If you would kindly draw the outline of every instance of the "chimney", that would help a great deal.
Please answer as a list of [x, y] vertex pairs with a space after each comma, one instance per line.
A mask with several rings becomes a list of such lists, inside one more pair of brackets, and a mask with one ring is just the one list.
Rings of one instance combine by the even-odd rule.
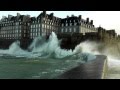
[[46, 11], [43, 11], [43, 14], [46, 14]]
[[20, 15], [20, 13], [17, 13], [17, 19], [19, 19]]
[[69, 18], [69, 16], [66, 17]]
[[79, 15], [79, 19], [81, 20], [82, 19], [82, 15]]
[[91, 20], [90, 24], [93, 25], [93, 20]]
[[71, 16], [72, 17], [74, 17], [73, 13]]
[[49, 14], [52, 16], [54, 16], [54, 13]]
[[20, 16], [20, 13], [17, 13], [17, 16]]
[[2, 16], [2, 19], [8, 18], [6, 16]]
[[14, 17], [12, 15], [8, 15], [8, 18], [10, 21], [11, 17]]
[[27, 14], [26, 16], [29, 17], [31, 16]]
[[86, 19], [87, 23], [89, 23], [89, 18]]

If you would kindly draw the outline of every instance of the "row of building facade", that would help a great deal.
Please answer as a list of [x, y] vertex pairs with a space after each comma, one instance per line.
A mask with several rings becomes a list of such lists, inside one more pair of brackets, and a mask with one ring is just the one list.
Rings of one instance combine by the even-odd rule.
[[[8, 17], [6, 17], [4, 16], [0, 21], [0, 42], [2, 42], [2, 47], [4, 42], [5, 45], [8, 46], [13, 42], [16, 40], [19, 40], [21, 42], [21, 46], [23, 47], [27, 47], [34, 38], [40, 36], [49, 36], [53, 30], [56, 34], [67, 34], [82, 33], [84, 36], [87, 33], [98, 33], [100, 34], [107, 30], [105, 30], [102, 28], [96, 28], [93, 24], [93, 20], [89, 20], [89, 18], [85, 19], [87, 20], [82, 19], [82, 17], [81, 15], [77, 16], [71, 15], [73, 16], [68, 16], [65, 18], [59, 18], [55, 16], [54, 15], [53, 13], [49, 14], [46, 13], [46, 11], [43, 11], [41, 14], [36, 17], [30, 17], [30, 15], [20, 15], [18, 12], [16, 16], [8, 15]], [[114, 33], [116, 36], [115, 30], [110, 30], [106, 32], [110, 34], [113, 36]], [[6, 42], [7, 41], [9, 42]]]

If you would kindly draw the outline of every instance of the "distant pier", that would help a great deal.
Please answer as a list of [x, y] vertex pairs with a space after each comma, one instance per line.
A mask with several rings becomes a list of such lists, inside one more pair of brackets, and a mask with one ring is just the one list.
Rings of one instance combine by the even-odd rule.
[[107, 74], [107, 67], [108, 69], [107, 60], [107, 56], [101, 55], [97, 55], [95, 60], [93, 60], [84, 64], [80, 64], [80, 65], [72, 69], [57, 77], [57, 79], [105, 79], [105, 78]]

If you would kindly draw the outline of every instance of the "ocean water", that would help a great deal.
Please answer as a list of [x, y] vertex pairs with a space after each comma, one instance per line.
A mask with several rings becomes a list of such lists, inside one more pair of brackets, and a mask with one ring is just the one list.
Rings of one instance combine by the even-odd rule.
[[68, 70], [75, 67], [81, 63], [86, 63], [86, 61], [90, 61], [96, 58], [97, 57], [89, 52], [83, 52], [85, 51], [83, 48], [84, 45], [80, 44], [73, 50], [69, 50], [61, 49], [60, 46], [60, 40], [58, 40], [56, 35], [53, 31], [48, 41], [47, 40], [46, 42], [44, 37], [39, 37], [35, 38], [28, 48], [28, 50], [22, 50], [20, 47], [20, 43], [21, 42], [17, 41], [10, 45], [9, 49], [3, 50], [4, 49], [0, 49], [0, 79], [52, 79], [62, 74]]
[[69, 60], [65, 59], [61, 60], [52, 59], [48, 58], [50, 59], [45, 58], [47, 59], [35, 58], [23, 58], [19, 57], [19, 58], [8, 56], [4, 56], [0, 57], [0, 78], [7, 79], [50, 79], [54, 78], [63, 73], [67, 70], [68, 70], [76, 66], [77, 66], [80, 61], [78, 60], [74, 61], [76, 60]]
[[30, 45], [27, 50], [22, 50], [20, 47], [20, 42], [18, 41], [16, 41], [9, 46], [9, 49], [3, 50], [5, 49], [0, 49], [0, 79], [53, 79], [62, 74], [68, 70], [75, 67], [81, 63], [85, 63], [92, 60], [96, 58], [95, 54], [96, 55], [106, 55], [108, 58], [108, 74], [106, 77], [106, 79], [120, 79], [120, 59], [116, 57], [114, 57], [105, 52], [106, 53], [100, 53], [98, 50], [98, 48], [99, 44], [94, 42], [88, 41], [83, 42], [76, 46], [77, 47], [73, 50], [68, 50], [62, 49], [60, 48], [60, 44], [61, 40], [58, 40], [56, 35], [53, 31], [48, 41], [45, 41], [45, 38], [40, 36], [34, 39], [32, 43]]

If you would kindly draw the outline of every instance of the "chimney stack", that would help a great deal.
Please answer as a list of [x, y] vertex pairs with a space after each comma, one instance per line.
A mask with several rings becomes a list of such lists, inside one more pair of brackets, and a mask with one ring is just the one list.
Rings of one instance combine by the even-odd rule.
[[46, 14], [46, 11], [43, 11], [43, 14]]
[[10, 21], [11, 17], [14, 17], [12, 15], [8, 15], [8, 18]]
[[17, 16], [20, 16], [20, 13], [17, 13]]
[[44, 12], [42, 13], [44, 18], [46, 15], [46, 11], [42, 11]]
[[86, 19], [87, 23], [89, 23], [89, 18]]
[[49, 14], [52, 16], [54, 16], [54, 13]]
[[69, 16], [66, 17], [69, 18]]
[[79, 15], [79, 19], [81, 20], [82, 19], [82, 15]]
[[93, 25], [93, 20], [91, 20], [90, 24]]
[[72, 17], [74, 17], [73, 13], [71, 16]]

